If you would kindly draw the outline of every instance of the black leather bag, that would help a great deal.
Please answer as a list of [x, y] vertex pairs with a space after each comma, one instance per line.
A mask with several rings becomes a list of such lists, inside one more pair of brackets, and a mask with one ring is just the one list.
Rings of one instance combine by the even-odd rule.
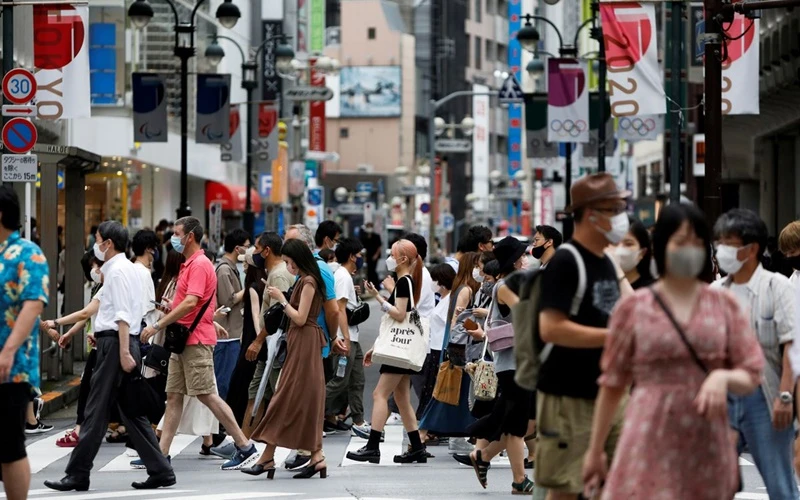
[[142, 349], [144, 366], [148, 367], [163, 375], [167, 375], [171, 353], [168, 350], [161, 346], [156, 344], [151, 344], [146, 350], [143, 344]]
[[[272, 335], [282, 328], [286, 331], [287, 321], [288, 319], [285, 313], [284, 307], [279, 303], [273, 305], [264, 312], [264, 323], [268, 335]], [[287, 302], [289, 301], [293, 287], [286, 292], [284, 292]]]
[[167, 327], [165, 332], [164, 347], [167, 351], [177, 354], [181, 354], [184, 350], [189, 337], [201, 320], [210, 304], [213, 297], [213, 295], [202, 307], [189, 328], [177, 323], [173, 323]]
[[119, 403], [122, 411], [129, 417], [135, 417], [146, 416], [151, 423], [158, 423], [165, 412], [165, 400], [160, 396], [140, 373], [134, 372], [135, 373], [125, 374], [122, 381], [119, 392]]
[[346, 309], [346, 312], [349, 326], [355, 326], [359, 325], [363, 323], [369, 318], [370, 314], [370, 308], [368, 304], [364, 302], [359, 301], [358, 305], [354, 310]]

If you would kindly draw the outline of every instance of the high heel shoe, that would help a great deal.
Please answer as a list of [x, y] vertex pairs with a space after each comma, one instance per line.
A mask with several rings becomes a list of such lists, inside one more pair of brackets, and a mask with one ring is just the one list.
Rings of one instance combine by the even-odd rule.
[[306, 479], [314, 477], [318, 473], [320, 474], [320, 478], [323, 479], [327, 478], [327, 466], [323, 467], [320, 469], [316, 469], [316, 466], [324, 462], [324, 459], [305, 467], [297, 474], [292, 477], [295, 479]]
[[[275, 463], [274, 459], [262, 464], [258, 463], [251, 467], [244, 469], [240, 469], [243, 473], [254, 476], [258, 476], [266, 472], [268, 475], [268, 479], [272, 480], [274, 478], [276, 470]], [[270, 464], [273, 465], [270, 467], [265, 467]]]

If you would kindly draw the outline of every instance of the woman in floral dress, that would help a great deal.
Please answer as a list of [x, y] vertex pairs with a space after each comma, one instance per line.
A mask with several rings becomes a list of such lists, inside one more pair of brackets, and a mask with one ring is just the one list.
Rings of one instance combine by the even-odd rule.
[[[727, 393], [746, 394], [758, 387], [764, 362], [763, 355], [746, 317], [734, 297], [725, 291], [711, 289], [696, 277], [712, 265], [707, 250], [710, 246], [710, 232], [700, 211], [688, 205], [669, 205], [661, 214], [653, 235], [654, 255], [662, 280], [651, 288], [643, 288], [620, 302], [611, 317], [608, 337], [601, 363], [600, 392], [596, 403], [591, 442], [584, 463], [585, 496], [591, 498], [605, 479], [602, 499], [726, 500], [733, 498], [738, 486], [738, 460], [727, 418]], [[633, 381], [635, 388], [627, 407], [623, 431], [609, 473], [603, 449], [616, 408]], [[668, 314], [672, 315], [686, 337], [685, 342]]]

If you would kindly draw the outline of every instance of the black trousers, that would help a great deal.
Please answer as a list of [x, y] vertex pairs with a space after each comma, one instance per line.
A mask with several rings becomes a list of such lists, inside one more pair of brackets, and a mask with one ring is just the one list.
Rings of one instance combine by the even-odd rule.
[[81, 377], [81, 381], [79, 389], [79, 395], [77, 409], [77, 416], [76, 425], [82, 425], [85, 419], [85, 409], [89, 396], [91, 385], [91, 380], [97, 359], [97, 350], [92, 348], [87, 359], [84, 371]]
[[[123, 423], [126, 427], [129, 436], [145, 465], [150, 476], [173, 471], [171, 465], [161, 452], [152, 427], [146, 417], [128, 417], [119, 407], [116, 396], [124, 374], [120, 364], [119, 339], [114, 336], [103, 336], [101, 331], [97, 333], [97, 360], [91, 379], [91, 386], [85, 409], [84, 421], [80, 431], [79, 442], [73, 451], [66, 469], [66, 473], [81, 480], [88, 479], [108, 425], [112, 406], [118, 409]], [[130, 352], [137, 364], [136, 370], [141, 370], [141, 358], [138, 338], [130, 337]]]

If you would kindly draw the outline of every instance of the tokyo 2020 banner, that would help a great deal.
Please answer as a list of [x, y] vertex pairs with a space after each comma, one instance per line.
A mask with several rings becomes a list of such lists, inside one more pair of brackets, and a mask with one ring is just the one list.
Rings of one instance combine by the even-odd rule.
[[722, 62], [722, 114], [759, 114], [759, 21], [746, 19], [744, 15], [736, 14], [726, 33], [729, 39], [725, 41], [727, 58]]
[[605, 52], [608, 75], [608, 91], [612, 116], [619, 117], [662, 114], [666, 114], [666, 104], [662, 73], [658, 63], [657, 38], [655, 16], [655, 5], [636, 2], [616, 2], [600, 4]]
[[548, 62], [548, 107], [547, 111], [548, 129], [548, 141], [564, 143], [586, 143], [590, 142], [589, 127], [589, 98], [586, 62], [568, 58], [551, 58]]

